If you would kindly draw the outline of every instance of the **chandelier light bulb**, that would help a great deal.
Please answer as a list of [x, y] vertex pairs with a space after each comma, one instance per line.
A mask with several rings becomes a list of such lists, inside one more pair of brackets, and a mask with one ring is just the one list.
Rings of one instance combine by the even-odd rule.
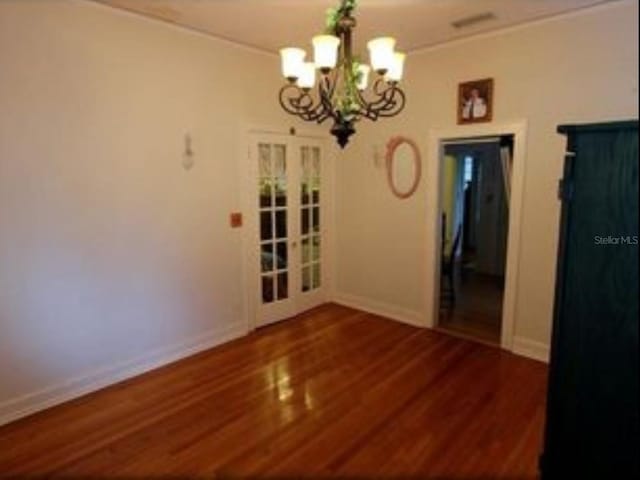
[[312, 89], [315, 85], [316, 77], [316, 65], [311, 62], [304, 62], [302, 65], [299, 76], [297, 82], [298, 87], [304, 90], [308, 90]]
[[394, 62], [394, 51], [396, 43], [395, 39], [391, 37], [382, 37], [370, 41], [368, 44], [368, 48], [370, 53], [370, 62], [373, 69], [381, 75], [386, 74], [392, 66]]
[[392, 82], [400, 82], [402, 79], [404, 71], [404, 65], [406, 57], [406, 54], [399, 52], [395, 52], [393, 55], [393, 59], [390, 67], [387, 72], [386, 77], [387, 81]]
[[367, 89], [369, 77], [371, 71], [371, 67], [367, 65], [359, 65], [358, 69], [359, 75], [357, 86], [358, 90], [362, 91]]
[[300, 77], [302, 70], [306, 53], [303, 49], [297, 48], [285, 48], [280, 50], [282, 66], [282, 72], [285, 78], [292, 83], [296, 81]]
[[340, 44], [340, 38], [332, 35], [320, 35], [313, 37], [312, 41], [314, 49], [314, 62], [317, 68], [324, 74], [329, 73], [332, 69], [336, 67], [338, 58], [338, 48]]

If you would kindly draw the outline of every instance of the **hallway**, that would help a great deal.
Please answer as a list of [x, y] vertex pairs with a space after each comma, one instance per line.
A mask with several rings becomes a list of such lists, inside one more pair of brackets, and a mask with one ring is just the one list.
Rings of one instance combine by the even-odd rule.
[[490, 344], [499, 345], [500, 341], [504, 284], [503, 278], [495, 276], [471, 272], [462, 275], [462, 279], [458, 279], [458, 291], [455, 305], [451, 305], [450, 302], [441, 302], [439, 329], [446, 332], [472, 338]]

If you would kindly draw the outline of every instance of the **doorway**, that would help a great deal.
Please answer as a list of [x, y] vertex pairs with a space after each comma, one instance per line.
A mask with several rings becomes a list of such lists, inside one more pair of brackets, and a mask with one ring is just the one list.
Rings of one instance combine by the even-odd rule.
[[[499, 342], [495, 342], [495, 334], [491, 343], [497, 343], [504, 349], [511, 351], [519, 348], [519, 339], [515, 336], [516, 314], [516, 307], [518, 295], [518, 278], [520, 243], [526, 158], [527, 131], [526, 121], [505, 124], [490, 123], [459, 126], [443, 129], [434, 129], [429, 132], [429, 158], [434, 159], [427, 163], [427, 175], [437, 180], [437, 188], [427, 190], [427, 214], [425, 220], [426, 235], [430, 240], [426, 246], [427, 259], [424, 270], [429, 288], [426, 293], [425, 304], [425, 326], [429, 328], [439, 328], [441, 308], [441, 303], [447, 301], [441, 298], [442, 290], [441, 285], [442, 281], [443, 256], [448, 256], [453, 249], [454, 236], [448, 247], [442, 240], [445, 223], [443, 219], [443, 196], [445, 172], [445, 151], [449, 145], [494, 141], [509, 137], [509, 149], [511, 154], [506, 249], [502, 294], [502, 301], [499, 305], [501, 316]], [[455, 258], [460, 264], [462, 260], [460, 256], [463, 245], [462, 232]], [[467, 172], [473, 168], [473, 161], [467, 161]], [[451, 236], [449, 226], [449, 234], [446, 230], [443, 236]]]
[[323, 141], [310, 138], [262, 133], [249, 135], [249, 176], [247, 214], [248, 239], [246, 243], [248, 266], [247, 271], [249, 278], [251, 327], [262, 327], [294, 316], [325, 302], [327, 294], [326, 255], [327, 234], [326, 197], [329, 175], [324, 160]]
[[507, 242], [509, 223], [509, 198], [513, 153], [513, 136], [507, 135], [500, 137], [479, 138], [448, 142], [444, 146], [442, 161], [442, 183], [441, 194], [442, 218], [440, 286], [440, 305], [438, 319], [438, 328], [450, 333], [462, 335], [496, 345], [500, 345], [506, 268]]

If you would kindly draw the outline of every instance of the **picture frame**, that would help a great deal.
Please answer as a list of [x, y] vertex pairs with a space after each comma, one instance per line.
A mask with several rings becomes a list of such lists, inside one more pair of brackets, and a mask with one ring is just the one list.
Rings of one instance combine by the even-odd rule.
[[459, 84], [458, 93], [457, 116], [459, 125], [481, 123], [491, 122], [493, 118], [494, 88], [494, 78], [486, 78], [484, 79], [476, 80], [465, 82]]

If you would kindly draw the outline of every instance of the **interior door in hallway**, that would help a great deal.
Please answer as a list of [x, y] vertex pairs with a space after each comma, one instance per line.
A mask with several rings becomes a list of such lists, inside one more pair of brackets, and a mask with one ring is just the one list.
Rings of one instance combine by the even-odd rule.
[[323, 193], [327, 178], [322, 160], [323, 153], [321, 143], [312, 139], [263, 134], [253, 135], [250, 159], [254, 174], [252, 207], [257, 215], [252, 215], [250, 247], [253, 251], [250, 270], [255, 292], [251, 297], [255, 326], [264, 326], [293, 316], [303, 311], [318, 305], [326, 300], [324, 265], [325, 224], [323, 216], [325, 200]]

